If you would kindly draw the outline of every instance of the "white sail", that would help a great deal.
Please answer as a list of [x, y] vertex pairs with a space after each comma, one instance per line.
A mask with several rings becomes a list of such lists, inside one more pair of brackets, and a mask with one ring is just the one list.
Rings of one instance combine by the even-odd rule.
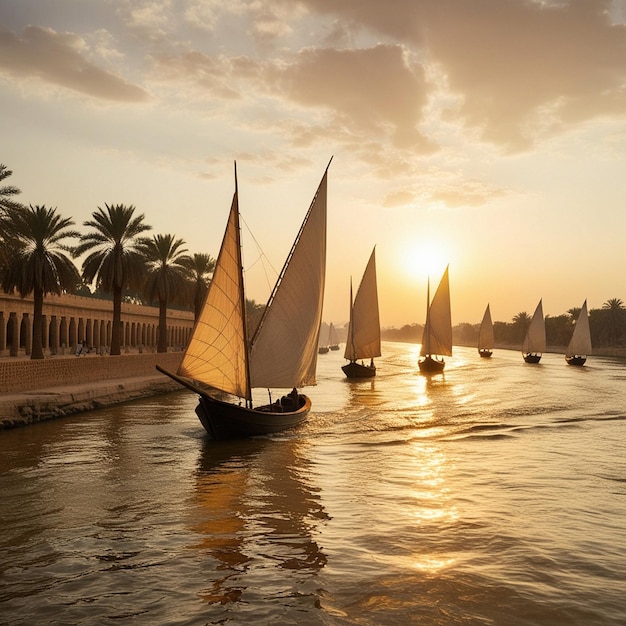
[[479, 330], [478, 339], [478, 350], [491, 350], [494, 345], [494, 333], [492, 320], [490, 312], [490, 306], [488, 304], [484, 313]]
[[427, 310], [427, 316], [423, 334], [420, 355], [423, 356], [433, 355], [452, 356], [452, 330], [448, 266], [445, 271], [440, 282], [434, 297]]
[[543, 353], [546, 349], [546, 342], [545, 325], [542, 307], [542, 300], [540, 300], [534, 313], [527, 331], [523, 344], [522, 351], [524, 354], [537, 353]]
[[328, 344], [331, 346], [337, 345], [338, 343], [336, 331], [332, 322], [331, 322], [329, 326], [329, 335]]
[[256, 334], [252, 341], [250, 353], [251, 386], [273, 388], [298, 387], [315, 384], [319, 335], [322, 316], [326, 258], [327, 168], [266, 309]]
[[353, 303], [351, 303], [350, 319], [344, 357], [352, 361], [360, 359], [369, 359], [381, 356], [381, 342], [376, 272], [375, 251], [374, 247], [367, 265]]
[[233, 197], [227, 226], [205, 302], [180, 365], [177, 372], [181, 376], [191, 378], [225, 392], [249, 399], [251, 393], [248, 381], [246, 361], [247, 357], [245, 327], [243, 282], [241, 274], [241, 255], [238, 198], [237, 189]]
[[566, 357], [579, 356], [586, 356], [590, 354], [592, 350], [590, 330], [586, 299], [582, 307], [576, 322], [573, 334], [566, 351]]

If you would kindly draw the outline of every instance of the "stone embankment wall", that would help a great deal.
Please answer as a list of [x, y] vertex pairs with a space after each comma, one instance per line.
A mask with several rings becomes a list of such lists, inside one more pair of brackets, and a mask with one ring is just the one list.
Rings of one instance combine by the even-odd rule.
[[0, 362], [0, 393], [11, 393], [72, 385], [78, 385], [112, 379], [126, 379], [149, 376], [161, 376], [154, 367], [158, 364], [166, 369], [175, 372], [182, 357], [183, 352], [172, 352], [170, 353], [151, 353], [110, 356], [91, 355], [78, 357], [73, 356], [35, 360], [26, 359], [15, 361], [7, 359]]
[[0, 362], [0, 428], [10, 428], [107, 406], [134, 399], [181, 389], [180, 385], [155, 369], [157, 364], [166, 369], [175, 372], [182, 358], [182, 352], [107, 356], [63, 357], [40, 360], [19, 360], [7, 359]]

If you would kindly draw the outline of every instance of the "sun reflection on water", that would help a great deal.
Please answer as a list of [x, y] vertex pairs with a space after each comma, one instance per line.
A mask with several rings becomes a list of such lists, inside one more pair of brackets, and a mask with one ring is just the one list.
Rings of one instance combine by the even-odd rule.
[[[407, 469], [413, 483], [409, 496], [410, 505], [406, 512], [412, 527], [419, 527], [427, 538], [433, 527], [439, 529], [444, 525], [451, 526], [459, 520], [459, 512], [452, 499], [450, 487], [447, 482], [448, 458], [440, 446], [421, 440], [411, 442], [410, 465]], [[419, 555], [419, 546], [409, 559], [412, 567], [431, 574], [451, 566], [456, 562], [456, 558], [437, 552], [426, 551]], [[430, 541], [424, 541], [420, 546], [430, 546]]]

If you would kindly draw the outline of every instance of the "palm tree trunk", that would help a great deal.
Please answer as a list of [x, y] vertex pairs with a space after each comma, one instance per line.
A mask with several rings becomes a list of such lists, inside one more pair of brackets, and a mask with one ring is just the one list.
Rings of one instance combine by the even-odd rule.
[[37, 287], [33, 292], [33, 298], [34, 302], [33, 311], [33, 331], [32, 344], [31, 359], [44, 359], [42, 340], [42, 327], [43, 305], [43, 290]]
[[157, 352], [160, 353], [167, 352], [167, 301], [163, 299], [159, 299], [159, 315], [158, 338]]
[[122, 291], [121, 287], [114, 287], [113, 292], [113, 322], [111, 338], [111, 342], [110, 355], [121, 355], [121, 332], [122, 328], [121, 317], [121, 305]]

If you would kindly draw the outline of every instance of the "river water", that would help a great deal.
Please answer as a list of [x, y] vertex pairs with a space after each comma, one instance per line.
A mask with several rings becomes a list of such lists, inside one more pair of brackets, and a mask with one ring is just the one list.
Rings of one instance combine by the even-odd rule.
[[306, 390], [314, 402], [307, 425], [279, 436], [234, 442], [209, 441], [194, 413], [196, 397], [187, 390], [0, 433], [0, 624], [144, 624], [513, 625], [613, 625], [626, 623], [626, 361], [592, 356], [584, 368], [568, 367], [561, 355], [546, 354], [539, 365], [525, 365], [519, 352], [499, 350], [487, 361], [470, 348], [456, 348], [443, 375], [427, 378], [416, 372], [417, 345], [385, 342], [375, 380], [349, 383], [341, 373], [342, 351], [318, 356], [318, 386]]

